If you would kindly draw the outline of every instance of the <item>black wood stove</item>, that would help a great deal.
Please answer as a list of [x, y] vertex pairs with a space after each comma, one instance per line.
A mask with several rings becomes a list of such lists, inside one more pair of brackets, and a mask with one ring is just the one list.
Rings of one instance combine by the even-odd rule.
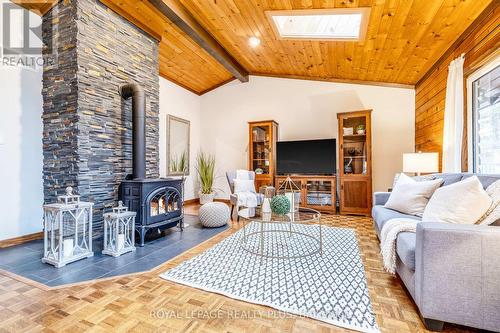
[[121, 87], [121, 96], [126, 99], [132, 97], [133, 127], [133, 175], [120, 184], [120, 199], [129, 210], [137, 213], [136, 218], [136, 229], [140, 236], [139, 246], [144, 246], [145, 237], [148, 231], [163, 230], [178, 225], [182, 228], [183, 210], [182, 211], [183, 199], [183, 188], [181, 179], [167, 178], [151, 179], [147, 179], [145, 175], [146, 173], [145, 154], [146, 150], [145, 143], [145, 94], [143, 88], [136, 84], [127, 84]]
[[178, 179], [135, 179], [121, 182], [120, 196], [122, 201], [130, 210], [136, 212], [136, 230], [139, 232], [140, 238], [139, 246], [144, 246], [145, 235], [148, 231], [163, 230], [180, 224], [182, 228], [182, 184], [182, 180]]

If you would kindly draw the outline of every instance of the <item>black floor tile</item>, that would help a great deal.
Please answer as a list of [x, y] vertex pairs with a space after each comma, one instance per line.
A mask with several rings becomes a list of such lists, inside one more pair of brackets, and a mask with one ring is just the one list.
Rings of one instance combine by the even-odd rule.
[[65, 284], [74, 283], [90, 280], [96, 279], [105, 275], [108, 271], [102, 268], [92, 265], [84, 269], [67, 273], [56, 279], [48, 281], [46, 284], [49, 286], [57, 286]]
[[226, 230], [228, 226], [217, 228], [202, 228], [197, 216], [186, 215], [185, 222], [190, 225], [182, 232], [177, 228], [171, 228], [165, 231], [162, 237], [150, 240], [144, 247], [137, 247], [135, 251], [116, 258], [102, 254], [102, 239], [93, 240], [94, 256], [67, 265], [58, 269], [51, 265], [42, 263], [41, 259], [43, 252], [43, 241], [38, 240], [5, 249], [0, 249], [0, 268], [50, 286], [57, 286], [101, 278], [139, 272], [148, 271], [221, 232]]

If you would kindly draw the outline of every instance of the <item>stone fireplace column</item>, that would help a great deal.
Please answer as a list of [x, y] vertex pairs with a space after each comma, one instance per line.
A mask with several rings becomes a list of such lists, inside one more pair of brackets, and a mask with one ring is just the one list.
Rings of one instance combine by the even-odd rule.
[[94, 232], [102, 232], [102, 214], [112, 208], [118, 199], [118, 186], [132, 171], [132, 122], [130, 101], [122, 100], [118, 87], [129, 82], [135, 82], [144, 87], [146, 94], [146, 174], [148, 178], [157, 178], [159, 174], [159, 94], [158, 41], [107, 8], [97, 0], [73, 0], [60, 2], [43, 17], [43, 37], [45, 45], [52, 45], [44, 49], [44, 55], [52, 57], [56, 62], [44, 66], [42, 95], [44, 103], [43, 122], [44, 126], [43, 139], [44, 166], [43, 173], [45, 202], [51, 202], [69, 186], [74, 187], [84, 200], [94, 202]]

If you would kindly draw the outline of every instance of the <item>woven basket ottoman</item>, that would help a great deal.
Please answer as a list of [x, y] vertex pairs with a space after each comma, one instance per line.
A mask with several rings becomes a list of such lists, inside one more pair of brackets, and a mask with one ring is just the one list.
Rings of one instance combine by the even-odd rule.
[[205, 227], [220, 227], [226, 225], [230, 219], [230, 212], [229, 207], [225, 204], [221, 202], [211, 202], [205, 204], [200, 208], [199, 212], [199, 216], [201, 224]]

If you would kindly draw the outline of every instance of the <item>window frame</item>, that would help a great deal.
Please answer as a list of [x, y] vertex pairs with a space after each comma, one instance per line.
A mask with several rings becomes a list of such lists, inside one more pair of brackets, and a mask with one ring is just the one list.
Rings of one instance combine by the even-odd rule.
[[486, 64], [481, 67], [468, 76], [466, 80], [466, 96], [467, 118], [467, 165], [469, 172], [477, 173], [476, 165], [477, 165], [476, 161], [475, 146], [474, 142], [475, 136], [475, 126], [473, 123], [474, 118], [473, 115], [473, 82], [479, 79], [500, 65], [500, 55], [496, 55], [493, 59], [489, 60]]

